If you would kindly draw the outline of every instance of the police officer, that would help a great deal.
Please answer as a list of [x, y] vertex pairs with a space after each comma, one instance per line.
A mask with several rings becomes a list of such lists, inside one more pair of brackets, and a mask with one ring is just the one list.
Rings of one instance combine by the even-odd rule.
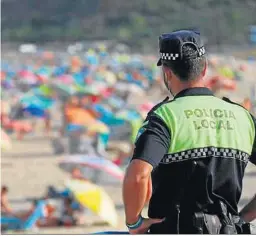
[[[137, 136], [133, 158], [127, 170], [123, 185], [123, 199], [125, 207], [126, 223], [130, 233], [139, 234], [148, 232], [152, 234], [199, 233], [210, 233], [215, 234], [222, 233], [231, 234], [238, 233], [234, 218], [239, 216], [237, 206], [241, 195], [244, 172], [249, 160], [256, 165], [256, 121], [247, 110], [227, 99], [217, 98], [204, 84], [204, 78], [207, 67], [207, 63], [204, 46], [201, 41], [199, 32], [182, 30], [159, 36], [160, 58], [157, 65], [162, 67], [164, 82], [167, 88], [174, 97], [173, 100], [166, 99], [154, 107], [149, 113]], [[148, 218], [142, 218], [141, 213], [143, 208], [149, 200]]]

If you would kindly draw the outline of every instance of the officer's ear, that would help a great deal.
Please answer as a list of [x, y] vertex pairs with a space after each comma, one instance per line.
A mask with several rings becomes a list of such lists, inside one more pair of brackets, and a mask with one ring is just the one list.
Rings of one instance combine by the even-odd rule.
[[168, 67], [163, 65], [162, 68], [163, 66], [163, 73], [165, 74], [166, 78], [172, 78], [173, 77], [173, 73], [171, 69]]

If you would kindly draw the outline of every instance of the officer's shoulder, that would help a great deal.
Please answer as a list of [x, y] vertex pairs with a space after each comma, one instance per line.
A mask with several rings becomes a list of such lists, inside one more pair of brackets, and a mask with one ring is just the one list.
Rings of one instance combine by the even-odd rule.
[[245, 108], [240, 104], [232, 101], [228, 98], [227, 97], [223, 97], [222, 100], [223, 100], [234, 105], [236, 105], [240, 107], [245, 111], [249, 113], [252, 119], [255, 124], [256, 127], [256, 118]]
[[164, 99], [164, 100], [155, 105], [149, 112], [148, 114], [151, 114], [163, 105], [172, 101], [174, 100], [170, 100], [168, 96]]
[[222, 100], [231, 104], [236, 105], [242, 108], [246, 111], [247, 111], [242, 105], [233, 101], [226, 97], [223, 97]]
[[146, 120], [147, 120], [151, 117], [155, 115], [155, 111], [157, 110], [163, 105], [167, 103], [169, 103], [173, 101], [174, 100], [172, 100], [167, 96], [165, 99], [157, 104], [148, 112]]

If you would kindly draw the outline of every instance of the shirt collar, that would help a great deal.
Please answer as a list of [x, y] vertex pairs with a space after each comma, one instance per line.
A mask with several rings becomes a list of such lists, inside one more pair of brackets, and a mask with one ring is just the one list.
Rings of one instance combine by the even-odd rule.
[[209, 89], [205, 87], [193, 87], [195, 88], [191, 88], [185, 89], [181, 91], [175, 96], [174, 95], [174, 99], [187, 96], [214, 96], [213, 92]]

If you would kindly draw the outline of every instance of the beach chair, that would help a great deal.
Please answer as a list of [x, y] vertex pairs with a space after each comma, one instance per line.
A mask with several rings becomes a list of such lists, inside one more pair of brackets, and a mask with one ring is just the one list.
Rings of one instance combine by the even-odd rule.
[[2, 225], [4, 229], [11, 230], [28, 230], [34, 227], [36, 223], [40, 218], [44, 217], [44, 209], [45, 205], [46, 205], [44, 201], [39, 201], [34, 211], [28, 218], [26, 221], [23, 221], [15, 217], [4, 217], [6, 216], [1, 217], [1, 225]]

